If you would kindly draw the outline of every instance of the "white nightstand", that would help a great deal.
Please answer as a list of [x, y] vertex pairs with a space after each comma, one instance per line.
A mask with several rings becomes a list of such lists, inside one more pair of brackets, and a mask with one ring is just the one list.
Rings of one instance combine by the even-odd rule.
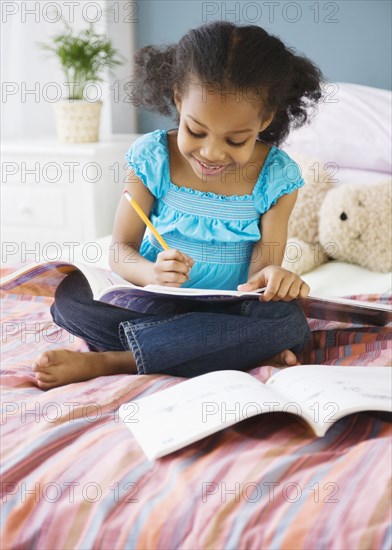
[[[60, 254], [76, 251], [79, 258], [82, 246], [112, 232], [115, 211], [124, 185], [126, 170], [125, 152], [140, 134], [119, 134], [96, 143], [78, 144], [60, 144], [55, 139], [48, 141], [11, 141], [3, 143], [1, 147], [1, 263], [12, 263], [57, 260]], [[89, 254], [89, 261], [93, 261], [94, 249], [92, 244], [85, 252]]]

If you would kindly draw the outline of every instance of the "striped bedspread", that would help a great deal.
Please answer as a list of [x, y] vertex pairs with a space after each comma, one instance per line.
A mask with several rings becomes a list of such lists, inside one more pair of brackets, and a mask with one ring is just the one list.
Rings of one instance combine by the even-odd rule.
[[[41, 350], [63, 347], [87, 351], [87, 345], [53, 324], [49, 312], [50, 298], [12, 295], [4, 295], [2, 301], [2, 496], [1, 549], [98, 549], [103, 550], [126, 549], [388, 549], [392, 546], [391, 515], [391, 426], [385, 413], [361, 413], [345, 417], [334, 424], [323, 438], [315, 438], [301, 421], [288, 414], [261, 415], [245, 421], [154, 462], [148, 461], [126, 426], [118, 418], [117, 409], [122, 404], [181, 382], [181, 378], [159, 375], [115, 375], [44, 391], [37, 387], [30, 363]], [[391, 364], [391, 328], [352, 325], [310, 320], [313, 338], [300, 358], [301, 363], [322, 363], [330, 365], [362, 365], [366, 368]], [[260, 380], [265, 382], [277, 369], [263, 365], [249, 372]], [[357, 296], [386, 302], [387, 296]]]

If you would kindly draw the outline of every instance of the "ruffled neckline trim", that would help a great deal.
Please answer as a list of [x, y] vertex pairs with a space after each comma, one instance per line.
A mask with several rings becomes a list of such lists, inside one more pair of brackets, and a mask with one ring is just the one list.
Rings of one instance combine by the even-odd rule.
[[254, 199], [258, 189], [260, 186], [267, 168], [271, 163], [279, 150], [276, 146], [271, 146], [257, 180], [251, 194], [237, 195], [229, 195], [217, 194], [212, 192], [199, 190], [177, 185], [172, 182], [170, 172], [170, 163], [168, 137], [168, 130], [155, 130], [158, 133], [159, 139], [164, 146], [166, 151], [166, 164], [165, 169], [167, 181], [169, 181], [169, 186], [173, 189], [193, 195], [201, 197], [207, 197], [222, 200], [242, 200], [246, 201]]

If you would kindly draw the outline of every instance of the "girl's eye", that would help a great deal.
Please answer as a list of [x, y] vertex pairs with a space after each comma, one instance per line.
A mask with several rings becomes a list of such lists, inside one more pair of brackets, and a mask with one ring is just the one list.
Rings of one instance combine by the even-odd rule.
[[229, 140], [228, 139], [228, 144], [231, 146], [236, 147], [240, 147], [244, 145], [245, 145], [246, 141], [239, 143], [232, 142]]
[[200, 139], [205, 137], [205, 134], [199, 134], [192, 132], [192, 130], [188, 127], [187, 129], [190, 135], [196, 138], [200, 138]]
[[[205, 134], [198, 134], [194, 132], [188, 127], [187, 128], [187, 129], [190, 135], [195, 138], [202, 139], [205, 137]], [[231, 146], [235, 147], [239, 147], [243, 146], [246, 142], [246, 141], [240, 143], [232, 142], [231, 140], [227, 140], [227, 143]]]

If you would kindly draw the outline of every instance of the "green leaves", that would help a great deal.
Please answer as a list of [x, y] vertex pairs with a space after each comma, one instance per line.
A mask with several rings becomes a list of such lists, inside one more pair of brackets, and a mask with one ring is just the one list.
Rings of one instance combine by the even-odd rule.
[[39, 44], [41, 48], [54, 54], [59, 60], [65, 75], [67, 82], [74, 84], [69, 88], [73, 91], [71, 99], [83, 99], [83, 90], [86, 84], [90, 81], [102, 81], [102, 73], [104, 69], [112, 69], [124, 62], [123, 58], [113, 46], [109, 38], [105, 35], [100, 35], [96, 33], [92, 24], [86, 29], [75, 35], [69, 24], [65, 24], [66, 32], [57, 35], [52, 38], [52, 44]]

